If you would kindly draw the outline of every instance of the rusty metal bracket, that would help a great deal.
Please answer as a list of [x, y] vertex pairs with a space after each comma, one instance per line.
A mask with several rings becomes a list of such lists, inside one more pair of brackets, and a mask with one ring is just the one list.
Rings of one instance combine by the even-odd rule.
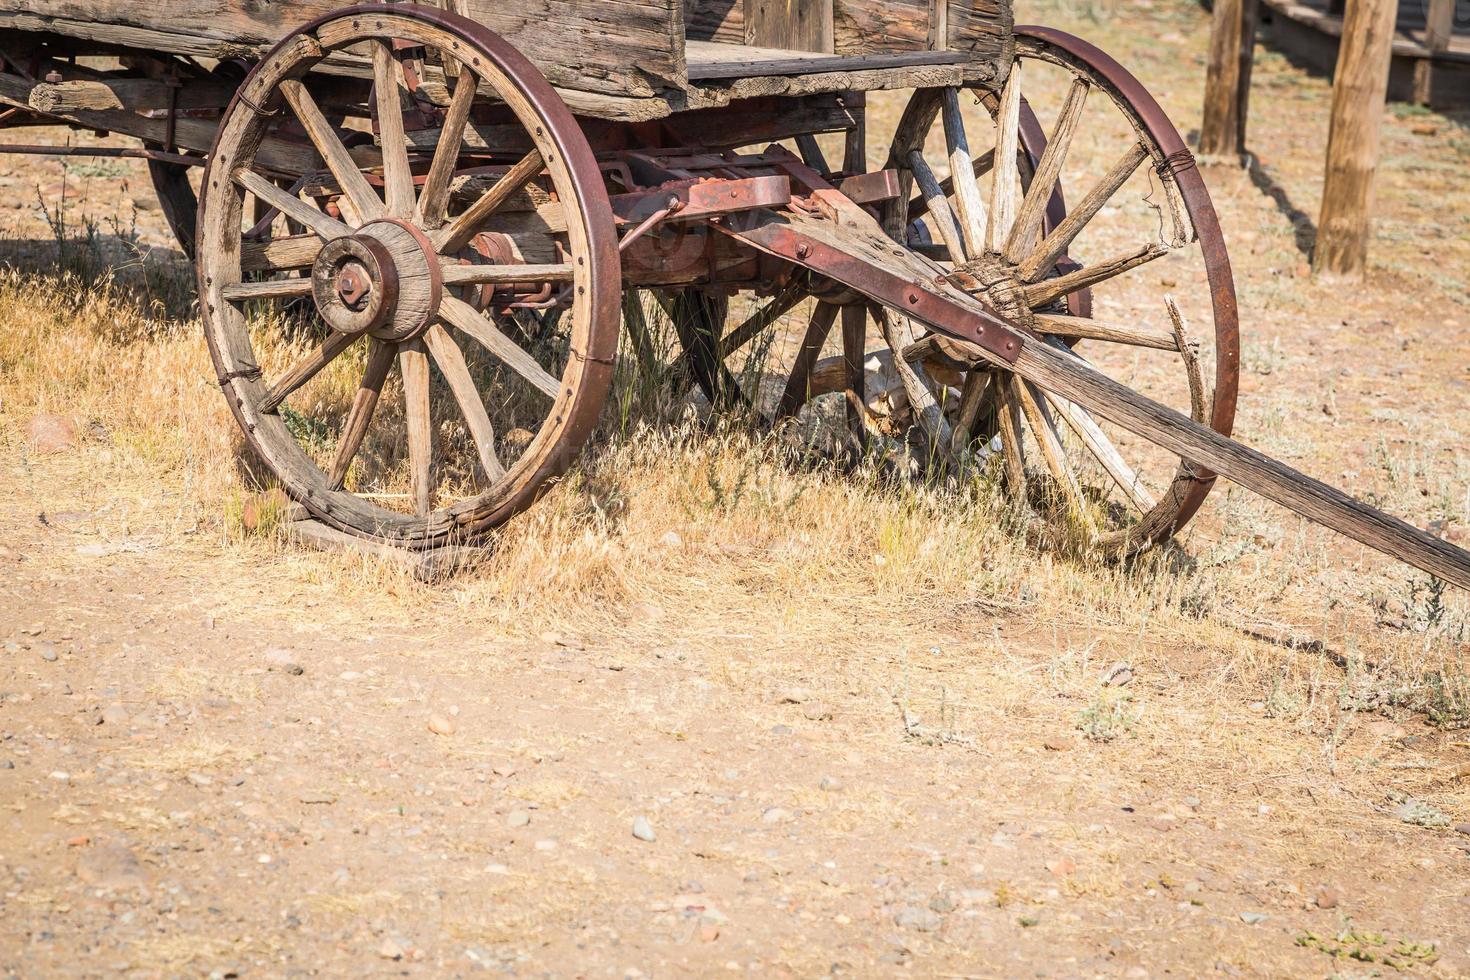
[[785, 176], [776, 175], [738, 179], [711, 179], [683, 182], [650, 190], [614, 196], [611, 201], [616, 220], [622, 224], [639, 224], [678, 201], [669, 220], [685, 221], [710, 218], [749, 210], [783, 206], [791, 200], [790, 182]]

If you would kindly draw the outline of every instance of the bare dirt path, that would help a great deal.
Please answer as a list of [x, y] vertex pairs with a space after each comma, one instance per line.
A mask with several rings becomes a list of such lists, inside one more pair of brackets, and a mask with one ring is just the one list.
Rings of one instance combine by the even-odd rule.
[[[0, 373], [0, 970], [9, 975], [644, 975], [1187, 976], [1470, 975], [1470, 741], [1462, 722], [1436, 725], [1371, 664], [1464, 665], [1465, 637], [1447, 639], [1461, 600], [1437, 608], [1402, 568], [1298, 523], [1240, 491], [1220, 490], [1177, 556], [1183, 577], [1073, 567], [990, 532], [972, 593], [929, 595], [874, 570], [879, 558], [951, 582], [917, 523], [893, 522], [887, 540], [849, 542], [813, 515], [846, 505], [839, 495], [734, 517], [699, 500], [702, 459], [560, 490], [490, 572], [436, 589], [227, 533], [203, 467], [228, 429], [194, 336], [154, 348], [186, 377], [167, 438], [124, 417], [86, 428], [103, 384], [18, 393]], [[1254, 444], [1464, 541], [1470, 384], [1464, 120], [1398, 110], [1389, 121], [1374, 276], [1363, 290], [1314, 283], [1301, 275], [1325, 139], [1327, 87], [1265, 51], [1257, 71], [1254, 172], [1207, 171], [1231, 244], [1247, 317], [1241, 433]], [[63, 170], [60, 160], [0, 161], [6, 259], [30, 269], [51, 235], [34, 204], [69, 186], [70, 217], [124, 215], [103, 237], [166, 250], [167, 235], [136, 165]], [[1181, 121], [1196, 118], [1207, 17], [1187, 5], [1069, 6], [1026, 15], [1094, 37], [1136, 70]], [[32, 412], [74, 412], [83, 436], [68, 453], [39, 454], [23, 431]], [[565, 516], [590, 500], [625, 500], [626, 520], [580, 525]], [[519, 573], [543, 584], [534, 608], [507, 582]]]

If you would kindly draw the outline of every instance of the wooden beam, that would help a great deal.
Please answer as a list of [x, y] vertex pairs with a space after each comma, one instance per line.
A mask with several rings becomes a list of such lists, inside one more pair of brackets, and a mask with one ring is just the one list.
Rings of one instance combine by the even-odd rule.
[[1371, 222], [1372, 185], [1379, 158], [1381, 121], [1384, 112], [1398, 0], [1353, 0], [1348, 6], [1334, 84], [1323, 200], [1313, 261], [1314, 272], [1343, 276], [1361, 276], [1365, 270]]
[[1202, 155], [1242, 160], [1246, 150], [1246, 132], [1259, 0], [1215, 0], [1203, 119], [1199, 147]]

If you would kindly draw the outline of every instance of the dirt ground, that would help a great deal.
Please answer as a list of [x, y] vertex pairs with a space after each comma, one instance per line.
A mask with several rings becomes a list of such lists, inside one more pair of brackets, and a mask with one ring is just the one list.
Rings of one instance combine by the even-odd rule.
[[[991, 543], [984, 585], [958, 595], [918, 545], [908, 561], [931, 572], [922, 587], [883, 576], [893, 551], [838, 542], [797, 507], [785, 528], [692, 507], [614, 531], [558, 522], [592, 491], [573, 485], [526, 518], [496, 567], [429, 589], [383, 569], [229, 534], [191, 446], [225, 418], [165, 413], [158, 425], [184, 434], [177, 464], [121, 422], [87, 429], [90, 391], [9, 385], [32, 368], [0, 359], [0, 970], [11, 976], [545, 975], [1284, 976], [1470, 976], [1470, 718], [1461, 699], [1467, 640], [1464, 597], [1439, 595], [1402, 567], [1305, 525], [1241, 491], [1220, 489], [1176, 556], [1185, 571], [1078, 568], [1014, 542]], [[1470, 142], [1466, 119], [1395, 107], [1388, 120], [1374, 267], [1366, 286], [1311, 282], [1304, 269], [1320, 187], [1328, 86], [1267, 49], [1258, 61], [1250, 169], [1206, 168], [1237, 266], [1246, 349], [1240, 433], [1254, 444], [1463, 542], [1470, 523], [1470, 314]], [[84, 214], [121, 216], [97, 232], [164, 252], [170, 239], [137, 165], [0, 159], [9, 260], [30, 276], [50, 234], [40, 206], [67, 191], [74, 234]], [[1020, 17], [1084, 33], [1136, 70], [1185, 129], [1198, 118], [1208, 17], [1189, 4], [1137, 3], [1022, 10]], [[60, 453], [38, 453], [24, 432], [34, 412], [76, 410], [81, 440]], [[180, 388], [208, 396], [197, 337]], [[675, 486], [688, 455], [634, 470]], [[1400, 689], [1387, 665], [1410, 665], [1416, 683]], [[628, 481], [629, 514], [654, 494]], [[528, 549], [539, 533], [561, 550]]]

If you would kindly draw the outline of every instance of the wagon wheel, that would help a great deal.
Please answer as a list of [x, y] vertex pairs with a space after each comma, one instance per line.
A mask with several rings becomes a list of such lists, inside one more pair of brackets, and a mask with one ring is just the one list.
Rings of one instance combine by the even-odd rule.
[[[676, 383], [697, 386], [714, 406], [739, 406], [754, 410], [765, 422], [778, 422], [794, 417], [816, 398], [850, 391], [847, 421], [856, 435], [865, 434], [864, 411], [852, 402], [862, 400], [862, 370], [871, 324], [865, 304], [852, 293], [808, 277], [804, 270], [799, 270], [743, 312], [742, 320], [727, 329], [730, 304], [725, 296], [692, 288], [657, 294], [659, 304], [675, 329]], [[1029, 185], [1032, 167], [1046, 147], [1045, 133], [1029, 109], [1023, 109], [1020, 164], [1023, 183]], [[813, 136], [796, 139], [805, 163], [825, 179], [836, 176]], [[792, 320], [805, 325], [783, 352], [771, 348], [782, 346], [771, 334], [773, 326]], [[1058, 185], [1043, 222], [1047, 230], [1065, 217], [1065, 201]], [[780, 364], [775, 387], [763, 396], [755, 390], [770, 364]], [[1079, 314], [1090, 310], [1086, 289], [1072, 298]], [[841, 354], [823, 358], [821, 354], [831, 346], [840, 346]]]
[[[1226, 435], [1232, 428], [1238, 382], [1238, 321], [1229, 262], [1210, 198], [1180, 136], [1145, 90], [1115, 62], [1083, 41], [1045, 29], [1017, 29], [1017, 56], [1000, 91], [980, 87], [919, 90], [898, 127], [889, 162], [909, 191], [888, 216], [888, 226], [939, 261], [954, 282], [1050, 343], [1072, 347], [1100, 369]], [[929, 386], [948, 409], [944, 434], [954, 451], [994, 459], [1012, 499], [1024, 510], [1109, 551], [1133, 552], [1175, 534], [1195, 513], [1214, 483], [1180, 460], [1007, 372], [984, 369], [944, 376], [943, 358], [927, 360]], [[1025, 110], [1040, 106], [1055, 121], [1031, 181], [1024, 180], [1024, 154], [1017, 153]], [[1063, 221], [1049, 231], [1044, 225], [1049, 196], [1064, 174], [1071, 186], [1089, 188]], [[932, 349], [921, 341], [908, 349], [910, 358]], [[1204, 380], [1213, 362], [1213, 386]]]
[[[360, 7], [315, 21], [284, 40], [252, 72], [224, 117], [205, 178], [201, 207], [198, 273], [207, 338], [227, 399], [250, 444], [291, 495], [319, 519], [348, 532], [413, 547], [428, 547], [487, 531], [526, 507], [573, 459], [593, 427], [608, 390], [617, 343], [620, 273], [611, 212], [597, 164], [575, 121], [545, 79], [502, 39], [469, 20], [428, 7]], [[323, 165], [282, 189], [255, 156], [264, 135], [288, 138], [304, 132]], [[327, 59], [367, 80], [344, 118], [340, 85], [332, 89], [340, 125], [328, 120], [307, 73]], [[522, 329], [529, 311], [561, 310], [559, 322], [543, 336]], [[313, 315], [306, 337], [278, 308], [306, 297]], [[271, 206], [260, 222], [241, 213], [247, 193]], [[348, 130], [378, 132], [380, 144], [348, 148]], [[290, 220], [307, 230], [283, 235]]]

